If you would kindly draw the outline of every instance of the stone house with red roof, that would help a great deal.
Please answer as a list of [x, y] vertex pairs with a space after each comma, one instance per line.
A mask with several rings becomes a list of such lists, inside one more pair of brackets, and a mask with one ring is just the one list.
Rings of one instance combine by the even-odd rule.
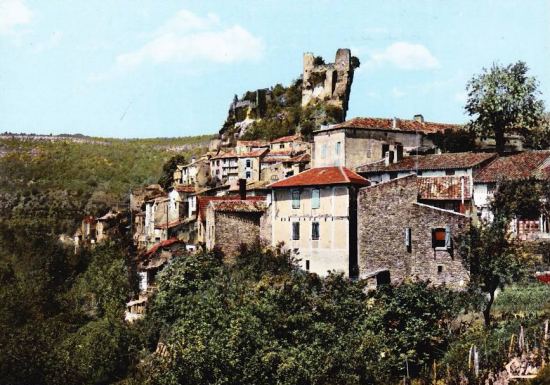
[[[538, 180], [550, 180], [550, 151], [529, 151], [506, 156], [502, 156], [494, 159], [474, 176], [474, 201], [480, 216], [484, 219], [491, 219], [490, 203], [497, 188], [499, 183], [504, 181], [533, 179]], [[542, 238], [550, 238], [550, 218], [541, 216], [538, 218], [517, 218], [512, 222], [511, 227], [515, 235], [524, 240]]]
[[357, 193], [360, 187], [369, 186], [369, 181], [345, 167], [322, 167], [313, 168], [270, 185], [272, 190], [270, 211], [271, 217], [271, 243], [274, 247], [283, 241], [286, 248], [295, 253], [302, 268], [323, 276], [330, 271], [342, 272], [348, 277], [358, 277], [357, 254]]
[[353, 170], [358, 166], [388, 158], [390, 162], [398, 161], [412, 151], [416, 151], [420, 148], [435, 148], [434, 143], [428, 138], [428, 134], [442, 133], [446, 130], [458, 130], [461, 126], [453, 124], [426, 122], [421, 115], [416, 115], [413, 120], [378, 118], [356, 118], [320, 129], [314, 132], [314, 143], [312, 153], [313, 167], [336, 166], [344, 166]]
[[385, 162], [384, 160], [362, 165], [356, 168], [356, 172], [368, 179], [374, 183], [384, 182], [413, 173], [419, 176], [463, 176], [468, 177], [470, 191], [473, 191], [473, 177], [495, 158], [497, 154], [489, 153], [482, 153], [464, 152], [462, 153], [451, 153], [433, 154], [421, 156], [412, 156], [405, 158], [398, 162], [394, 163]]
[[453, 189], [444, 189], [435, 194], [426, 194], [426, 184], [420, 179], [427, 179], [412, 174], [378, 184], [363, 188], [358, 192], [358, 256], [359, 276], [370, 281], [371, 287], [381, 284], [396, 283], [408, 279], [429, 281], [437, 285], [445, 285], [455, 288], [464, 288], [468, 281], [468, 272], [463, 266], [456, 248], [457, 239], [469, 226], [470, 220], [469, 215], [433, 206], [434, 198], [455, 196]]

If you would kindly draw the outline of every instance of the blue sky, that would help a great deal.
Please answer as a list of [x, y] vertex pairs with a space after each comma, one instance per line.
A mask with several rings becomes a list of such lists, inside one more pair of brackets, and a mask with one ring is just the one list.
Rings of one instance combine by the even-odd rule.
[[448, 1], [295, 1], [238, 1], [38, 0], [0, 0], [0, 132], [71, 133], [113, 137], [146, 137], [183, 136], [217, 132], [224, 121], [232, 95], [278, 83], [287, 84], [301, 74], [303, 52], [313, 52], [331, 62], [338, 47], [348, 47], [362, 61], [353, 83], [348, 117], [363, 116], [411, 118], [415, 113], [422, 113], [427, 120], [458, 123], [468, 120], [463, 111], [466, 81], [494, 62], [506, 64], [523, 59], [540, 82], [540, 90], [547, 106], [550, 91], [550, 0]]

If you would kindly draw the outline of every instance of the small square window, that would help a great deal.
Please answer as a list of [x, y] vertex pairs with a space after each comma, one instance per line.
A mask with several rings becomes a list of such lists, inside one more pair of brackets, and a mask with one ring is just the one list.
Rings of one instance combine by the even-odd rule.
[[439, 273], [440, 275], [443, 271], [443, 267], [442, 265], [438, 265], [437, 268], [438, 275]]
[[246, 168], [251, 168], [251, 163], [252, 163], [250, 159], [247, 159], [246, 162]]
[[450, 227], [445, 228], [436, 228], [432, 229], [432, 247], [435, 249], [451, 249], [451, 242]]
[[319, 222], [312, 222], [312, 239], [314, 240], [318, 240], [319, 238]]
[[279, 146], [280, 149], [284, 149], [284, 145], [282, 142]]
[[251, 173], [250, 171], [246, 171], [245, 176], [246, 179], [250, 179], [251, 177]]
[[300, 226], [299, 222], [293, 222], [292, 225], [292, 240], [299, 240], [300, 238]]

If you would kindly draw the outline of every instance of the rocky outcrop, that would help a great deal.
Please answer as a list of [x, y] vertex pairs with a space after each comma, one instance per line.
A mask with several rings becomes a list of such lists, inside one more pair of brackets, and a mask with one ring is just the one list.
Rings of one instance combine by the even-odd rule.
[[358, 64], [358, 60], [352, 60], [351, 51], [348, 49], [337, 49], [334, 63], [325, 64], [321, 58], [315, 56], [311, 53], [305, 53], [303, 59], [302, 108], [315, 101], [322, 101], [342, 109], [344, 119], [347, 110], [354, 70]]

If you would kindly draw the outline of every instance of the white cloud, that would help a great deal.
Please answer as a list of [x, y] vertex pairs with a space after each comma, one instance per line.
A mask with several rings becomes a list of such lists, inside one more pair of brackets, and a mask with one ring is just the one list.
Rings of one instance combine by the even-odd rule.
[[0, 0], [0, 35], [15, 35], [20, 32], [20, 28], [30, 23], [32, 19], [32, 13], [23, 0]]
[[262, 40], [254, 36], [244, 28], [238, 25], [224, 28], [215, 14], [209, 14], [205, 17], [198, 16], [186, 10], [181, 10], [156, 31], [152, 35], [152, 39], [136, 50], [119, 55], [116, 59], [116, 66], [121, 69], [133, 68], [147, 62], [155, 64], [173, 62], [188, 63], [197, 62], [231, 63], [249, 60], [257, 60], [262, 56], [264, 48]]
[[406, 92], [396, 87], [394, 87], [391, 92], [392, 96], [395, 98], [401, 98], [406, 95]]
[[384, 51], [372, 54], [368, 64], [372, 66], [376, 66], [388, 64], [400, 69], [410, 70], [425, 69], [433, 69], [439, 67], [439, 62], [425, 46], [420, 44], [414, 44], [406, 42], [397, 42], [388, 46]]

